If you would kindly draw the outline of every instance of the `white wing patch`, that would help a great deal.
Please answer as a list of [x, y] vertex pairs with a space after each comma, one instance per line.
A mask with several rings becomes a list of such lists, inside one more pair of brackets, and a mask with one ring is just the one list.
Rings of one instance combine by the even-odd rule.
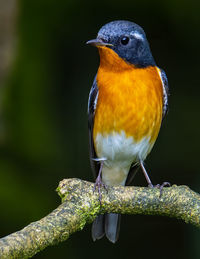
[[159, 74], [160, 78], [162, 82], [163, 90], [163, 117], [167, 111], [168, 103], [168, 94], [165, 88], [165, 87], [161, 73], [161, 71], [157, 66], [157, 70]]
[[99, 92], [98, 91], [95, 99], [94, 102], [94, 112], [96, 109], [96, 107], [98, 99]]

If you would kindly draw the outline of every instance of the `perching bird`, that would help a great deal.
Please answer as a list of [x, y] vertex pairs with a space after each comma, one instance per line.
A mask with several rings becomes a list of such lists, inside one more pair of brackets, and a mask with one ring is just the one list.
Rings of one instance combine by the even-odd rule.
[[[149, 177], [144, 167], [144, 161], [151, 150], [155, 142], [159, 132], [162, 120], [166, 113], [168, 105], [168, 84], [165, 72], [157, 66], [152, 55], [145, 33], [142, 28], [133, 22], [120, 20], [111, 22], [103, 26], [99, 31], [96, 39], [86, 42], [97, 47], [100, 55], [100, 64], [89, 95], [88, 108], [90, 152], [91, 165], [96, 177], [96, 181], [95, 186], [100, 190], [101, 185], [125, 185], [132, 167], [141, 166], [149, 186], [153, 187]], [[120, 215], [112, 213], [111, 214], [99, 215], [94, 222], [92, 228], [92, 236], [94, 241], [101, 238], [106, 234], [107, 238], [113, 243], [117, 242], [119, 231]]]

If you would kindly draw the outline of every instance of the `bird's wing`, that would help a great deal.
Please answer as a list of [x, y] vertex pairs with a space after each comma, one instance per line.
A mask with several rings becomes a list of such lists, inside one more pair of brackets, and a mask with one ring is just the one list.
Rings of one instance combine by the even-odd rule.
[[168, 103], [169, 89], [168, 80], [166, 74], [163, 69], [160, 69], [160, 76], [162, 81], [163, 89], [163, 112], [162, 116], [163, 120], [168, 111]]
[[97, 177], [99, 170], [100, 165], [96, 161], [92, 160], [96, 158], [96, 154], [94, 146], [93, 138], [93, 134], [94, 118], [96, 106], [98, 98], [98, 88], [96, 79], [96, 75], [91, 89], [89, 94], [88, 105], [88, 121], [89, 139], [89, 143], [90, 161], [91, 167], [95, 178]]

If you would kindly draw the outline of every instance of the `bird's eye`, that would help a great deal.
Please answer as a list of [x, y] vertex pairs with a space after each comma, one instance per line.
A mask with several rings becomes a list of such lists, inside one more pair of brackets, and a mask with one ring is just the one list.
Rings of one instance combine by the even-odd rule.
[[123, 45], [127, 45], [129, 42], [129, 37], [124, 36], [124, 37], [121, 38], [121, 42]]

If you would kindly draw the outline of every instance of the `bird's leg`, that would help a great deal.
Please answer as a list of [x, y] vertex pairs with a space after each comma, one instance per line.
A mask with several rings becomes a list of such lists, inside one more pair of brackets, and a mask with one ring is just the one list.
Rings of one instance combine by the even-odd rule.
[[101, 191], [101, 187], [105, 187], [103, 188], [107, 189], [106, 185], [102, 182], [102, 170], [104, 161], [100, 161], [100, 167], [99, 172], [94, 185], [94, 192], [98, 187], [99, 199], [101, 205], [101, 200], [102, 196]]
[[146, 170], [142, 161], [140, 161], [140, 166], [143, 172], [145, 177], [148, 184], [148, 188], [149, 187], [153, 188], [154, 187], [150, 179]]
[[164, 182], [160, 185], [161, 184], [153, 185], [152, 183], [144, 166], [144, 165], [143, 161], [140, 161], [140, 166], [143, 172], [148, 184], [148, 187], [153, 188], [158, 188], [160, 191], [160, 197], [162, 196], [162, 192], [164, 187], [167, 186], [171, 187], [170, 186], [172, 185], [168, 182]]

